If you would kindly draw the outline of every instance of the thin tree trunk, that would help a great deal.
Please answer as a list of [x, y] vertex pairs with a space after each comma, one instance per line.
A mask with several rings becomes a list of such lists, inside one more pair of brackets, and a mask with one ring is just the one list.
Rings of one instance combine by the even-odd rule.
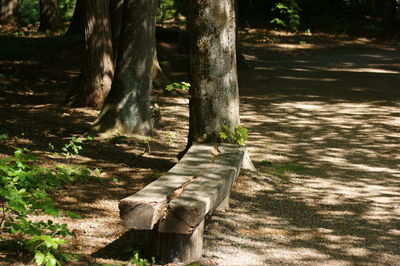
[[132, 133], [147, 134], [151, 131], [153, 126], [150, 107], [151, 101], [151, 92], [152, 80], [151, 75], [155, 45], [155, 17], [158, 4], [158, 0], [125, 0], [124, 6], [121, 30], [121, 37], [119, 40], [117, 64], [115, 75], [110, 93], [102, 110], [98, 118], [92, 128], [92, 133], [96, 133], [106, 135]]
[[383, 21], [385, 28], [386, 32], [392, 32], [395, 30], [396, 26], [396, 0], [383, 0]]
[[77, 0], [75, 6], [75, 8], [73, 16], [71, 20], [70, 25], [66, 33], [66, 35], [74, 35], [83, 34], [84, 30], [84, 26], [82, 10], [82, 0]]
[[56, 31], [60, 29], [61, 27], [60, 15], [59, 11], [58, 2], [57, 0], [41, 0], [39, 1], [40, 7], [40, 24], [39, 31], [45, 31], [49, 30], [52, 31]]
[[114, 67], [111, 28], [108, 9], [108, 0], [98, 0], [94, 1], [84, 1], [82, 6], [85, 19], [85, 26], [84, 30], [85, 36], [85, 45], [83, 67], [77, 85], [71, 93], [67, 96], [66, 105], [76, 107], [90, 107], [101, 108], [110, 90], [114, 74]]
[[0, 0], [0, 23], [12, 21], [15, 17], [18, 5], [18, 0]]
[[235, 4], [235, 28], [236, 48], [237, 66], [239, 70], [245, 70], [249, 69], [249, 67], [243, 54], [242, 51], [239, 41], [239, 32], [238, 34], [239, 26], [239, 0], [234, 0]]
[[190, 99], [190, 113], [189, 140], [188, 147], [193, 142], [220, 142], [219, 132], [223, 131], [223, 126], [228, 126], [233, 132], [239, 123], [239, 98], [237, 78], [236, 59], [235, 21], [234, 0], [205, 1], [201, 0], [190, 0], [189, 3], [188, 31], [190, 35], [190, 78], [191, 82]]
[[160, 90], [164, 90], [166, 87], [170, 82], [162, 70], [159, 63], [157, 56], [156, 49], [153, 56], [152, 79], [153, 81], [153, 87]]
[[117, 55], [120, 36], [121, 31], [121, 27], [123, 11], [123, 6], [124, 0], [110, 0], [109, 8], [111, 24], [112, 32], [113, 48], [113, 52], [115, 60], [116, 61], [118, 56]]

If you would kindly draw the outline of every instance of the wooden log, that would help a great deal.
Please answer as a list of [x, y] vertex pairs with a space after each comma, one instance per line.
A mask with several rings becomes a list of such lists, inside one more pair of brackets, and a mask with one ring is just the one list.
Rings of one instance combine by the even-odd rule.
[[204, 221], [190, 234], [184, 234], [164, 233], [158, 232], [155, 228], [154, 237], [154, 250], [155, 254], [159, 257], [162, 263], [181, 262], [188, 264], [199, 261], [201, 257], [202, 253], [203, 245]]
[[199, 174], [191, 183], [187, 185], [178, 198], [174, 199], [170, 201], [165, 216], [159, 221], [159, 232], [168, 233], [191, 234], [204, 219], [206, 215], [211, 215], [215, 210], [227, 197], [240, 169], [245, 150], [245, 147], [231, 144], [221, 144], [218, 148], [218, 152], [212, 160], [212, 165]]
[[167, 209], [169, 202], [175, 198], [191, 182], [203, 171], [211, 167], [214, 148], [212, 145], [203, 145], [197, 144], [192, 146], [178, 164], [176, 165], [164, 175], [138, 192], [128, 197], [121, 200], [119, 204], [120, 216], [125, 226], [129, 228], [140, 230], [152, 230], [154, 226], [165, 213]]

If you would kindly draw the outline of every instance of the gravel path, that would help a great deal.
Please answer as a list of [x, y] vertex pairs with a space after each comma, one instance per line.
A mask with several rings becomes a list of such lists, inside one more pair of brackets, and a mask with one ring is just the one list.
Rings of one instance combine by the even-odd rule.
[[301, 53], [274, 53], [267, 50], [247, 51], [246, 56], [255, 70], [241, 74], [241, 108], [242, 122], [251, 132], [248, 144], [254, 161], [259, 169], [258, 173], [243, 172], [236, 183], [231, 199], [231, 209], [227, 212], [216, 215], [207, 228], [205, 239], [204, 264], [239, 265], [400, 265], [400, 74], [400, 49], [393, 47], [372, 47], [363, 49], [345, 48]]

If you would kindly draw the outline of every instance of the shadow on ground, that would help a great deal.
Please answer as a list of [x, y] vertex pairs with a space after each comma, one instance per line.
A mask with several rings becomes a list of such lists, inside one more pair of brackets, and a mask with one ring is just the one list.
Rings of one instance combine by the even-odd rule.
[[[376, 48], [327, 50], [302, 54], [282, 53], [278, 56], [270, 54], [268, 50], [248, 51], [247, 57], [254, 70], [241, 75], [242, 122], [250, 129], [249, 147], [259, 169], [258, 173], [242, 173], [232, 194], [233, 207], [231, 212], [220, 214], [208, 229], [206, 257], [220, 264], [231, 262], [235, 264], [322, 264], [327, 265], [380, 264], [395, 265], [400, 259], [400, 155], [400, 54], [398, 49], [393, 47]], [[228, 261], [225, 256], [232, 256]]]

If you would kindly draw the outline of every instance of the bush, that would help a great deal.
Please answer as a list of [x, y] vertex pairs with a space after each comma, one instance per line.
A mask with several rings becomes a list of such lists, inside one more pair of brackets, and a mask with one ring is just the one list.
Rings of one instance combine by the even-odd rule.
[[[30, 220], [28, 216], [44, 214], [50, 215], [56, 217], [60, 214], [61, 210], [56, 207], [48, 192], [58, 188], [63, 185], [79, 180], [84, 181], [89, 177], [89, 172], [87, 168], [83, 167], [59, 167], [54, 170], [47, 169], [33, 165], [37, 158], [26, 148], [16, 150], [13, 157], [0, 160], [0, 232], [14, 235], [12, 242], [14, 245], [23, 250], [29, 251], [37, 264], [56, 265], [60, 259], [68, 261], [73, 258], [70, 254], [57, 251], [58, 247], [65, 242], [62, 238], [71, 234], [66, 224], [55, 224], [52, 220], [35, 222]], [[64, 212], [64, 214], [73, 218], [78, 218], [79, 216], [71, 212]]]
[[[39, 23], [40, 19], [40, 11], [39, 0], [20, 0], [18, 11], [19, 11], [19, 22], [21, 26], [25, 26], [29, 24], [34, 24]], [[65, 21], [69, 20], [72, 18], [75, 7], [76, 0], [59, 0], [58, 2], [61, 19]]]
[[19, 9], [18, 7], [19, 15], [19, 21], [20, 25], [24, 26], [30, 24], [35, 24], [40, 21], [39, 20], [39, 0], [21, 0], [19, 4]]

